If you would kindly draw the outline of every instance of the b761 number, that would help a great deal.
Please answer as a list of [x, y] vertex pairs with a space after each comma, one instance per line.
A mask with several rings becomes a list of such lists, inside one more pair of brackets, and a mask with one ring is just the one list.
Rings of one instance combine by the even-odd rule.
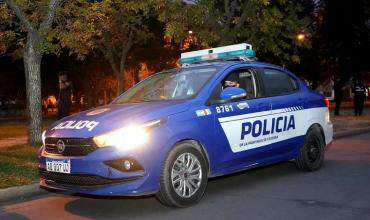
[[217, 113], [232, 112], [233, 110], [233, 109], [232, 105], [220, 105], [222, 106], [218, 106], [216, 107], [216, 111]]

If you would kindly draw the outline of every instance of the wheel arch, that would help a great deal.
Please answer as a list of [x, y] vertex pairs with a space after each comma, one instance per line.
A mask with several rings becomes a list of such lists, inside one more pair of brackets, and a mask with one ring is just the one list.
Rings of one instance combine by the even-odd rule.
[[201, 152], [204, 157], [205, 157], [207, 165], [208, 175], [209, 176], [211, 172], [210, 169], [210, 162], [209, 155], [204, 145], [201, 141], [189, 138], [186, 138], [179, 140], [175, 143], [173, 145], [170, 150], [171, 151], [176, 145], [180, 143], [189, 142], [193, 144], [199, 152]]
[[[306, 171], [315, 171], [319, 169], [322, 165], [324, 160], [325, 148], [325, 139], [324, 132], [322, 126], [318, 123], [312, 123], [307, 130], [305, 137], [305, 143], [301, 148], [298, 155], [296, 156], [294, 161], [295, 165], [299, 170]], [[317, 138], [314, 137], [318, 137], [319, 138], [321, 134], [321, 140], [318, 140], [319, 141], [313, 144], [312, 143], [312, 134], [315, 140], [317, 141]], [[311, 150], [316, 148], [317, 153], [318, 154], [314, 154], [314, 158], [311, 154], [313, 151]], [[324, 144], [324, 146], [321, 145]]]
[[325, 134], [322, 126], [318, 123], [314, 123], [310, 125], [307, 130], [306, 133], [307, 134], [309, 130], [313, 128], [314, 127], [318, 127], [321, 135], [326, 146], [326, 143]]

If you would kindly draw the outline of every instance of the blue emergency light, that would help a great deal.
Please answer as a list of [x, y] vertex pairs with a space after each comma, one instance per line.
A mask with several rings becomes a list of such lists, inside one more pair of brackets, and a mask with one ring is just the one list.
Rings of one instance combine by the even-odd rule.
[[243, 58], [246, 60], [250, 60], [255, 57], [256, 53], [252, 48], [252, 45], [244, 43], [240, 44], [214, 48], [195, 51], [183, 53], [182, 52], [181, 57], [178, 62], [181, 64], [187, 64], [196, 63], [215, 60], [225, 60], [235, 58]]

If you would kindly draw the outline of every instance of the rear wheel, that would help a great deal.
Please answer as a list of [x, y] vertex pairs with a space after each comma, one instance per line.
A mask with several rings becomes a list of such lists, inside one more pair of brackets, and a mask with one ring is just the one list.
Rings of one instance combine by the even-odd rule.
[[305, 140], [304, 146], [300, 149], [300, 154], [296, 157], [295, 162], [296, 167], [301, 170], [306, 171], [314, 171], [319, 169], [322, 165], [324, 160], [325, 146], [325, 142], [323, 137], [318, 126], [312, 126], [308, 131], [306, 135]]
[[174, 148], [169, 154], [163, 165], [160, 181], [160, 189], [156, 196], [164, 204], [168, 206], [183, 207], [189, 206], [198, 202], [204, 195], [208, 179], [208, 170], [206, 161], [203, 155], [192, 142], [182, 142], [175, 146]]

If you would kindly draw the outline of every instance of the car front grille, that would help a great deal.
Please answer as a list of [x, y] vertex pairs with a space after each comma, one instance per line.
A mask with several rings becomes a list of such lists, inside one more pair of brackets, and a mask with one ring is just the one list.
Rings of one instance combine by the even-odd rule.
[[[47, 153], [66, 156], [84, 156], [94, 151], [98, 148], [95, 144], [92, 138], [46, 138], [45, 143], [45, 150]], [[59, 142], [62, 141], [64, 145], [65, 146], [63, 151], [61, 151], [58, 147], [58, 142]]]
[[95, 175], [79, 174], [67, 174], [51, 172], [46, 171], [46, 170], [41, 169], [40, 168], [39, 173], [40, 178], [45, 179], [46, 183], [49, 185], [60, 186], [58, 185], [66, 186], [89, 187], [105, 185], [131, 181], [141, 178], [141, 176], [131, 177], [127, 178], [111, 179]]

